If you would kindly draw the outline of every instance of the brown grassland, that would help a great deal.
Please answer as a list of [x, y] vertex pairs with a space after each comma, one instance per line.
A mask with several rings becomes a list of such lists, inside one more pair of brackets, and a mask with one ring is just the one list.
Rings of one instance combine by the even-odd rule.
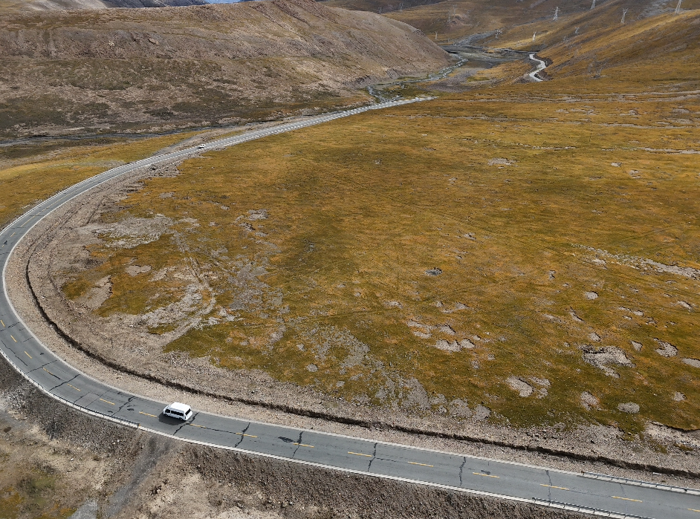
[[[200, 276], [202, 305], [215, 301], [211, 314], [170, 344], [167, 349], [210, 358], [215, 365], [235, 370], [262, 369], [277, 379], [306, 385], [360, 404], [466, 416], [480, 405], [490, 409], [492, 422], [513, 425], [603, 423], [636, 433], [648, 419], [682, 429], [700, 429], [700, 345], [697, 339], [700, 275], [698, 97], [682, 93], [698, 87], [697, 68], [676, 69], [672, 78], [653, 61], [610, 68], [598, 80], [581, 74], [541, 84], [512, 85], [359, 116], [210, 153], [181, 164], [179, 177], [154, 179], [122, 203], [122, 210], [102, 216], [106, 222], [165, 215], [174, 224], [157, 240], [127, 248], [115, 247], [113, 236], [89, 249], [97, 266], [74, 276], [63, 288], [69, 297], [79, 299], [99, 280], [111, 275], [112, 295], [97, 311], [103, 317], [120, 313], [146, 314], [185, 296], [187, 281], [175, 274], [186, 265]], [[691, 13], [668, 23], [693, 27], [699, 17]], [[692, 45], [661, 64], [683, 63]], [[126, 266], [151, 266], [151, 273], [127, 273]], [[150, 328], [153, 333], [165, 333], [175, 323]], [[626, 402], [639, 405], [639, 414], [627, 412]], [[653, 31], [668, 30], [661, 17]]]
[[166, 147], [193, 136], [197, 132], [188, 132], [161, 137], [145, 138], [106, 138], [85, 142], [75, 141], [71, 143], [66, 142], [16, 145], [0, 148], [0, 188], [4, 196], [0, 207], [0, 225], [4, 225], [33, 205], [47, 198], [64, 188], [116, 166], [145, 158]]

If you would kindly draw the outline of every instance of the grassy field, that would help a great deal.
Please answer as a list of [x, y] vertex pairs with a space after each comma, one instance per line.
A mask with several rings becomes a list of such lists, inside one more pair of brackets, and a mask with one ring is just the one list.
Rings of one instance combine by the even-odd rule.
[[[600, 423], [616, 425], [633, 434], [649, 419], [683, 429], [699, 429], [700, 402], [698, 326], [700, 254], [697, 118], [700, 106], [696, 97], [677, 98], [666, 84], [659, 92], [632, 92], [619, 102], [619, 81], [602, 79], [587, 87], [574, 79], [506, 87], [368, 114], [211, 153], [183, 163], [180, 177], [153, 180], [124, 202], [123, 210], [105, 217], [106, 223], [159, 215], [172, 218], [172, 226], [156, 240], [133, 247], [114, 248], [115, 236], [104, 236], [104, 245], [90, 247], [98, 265], [74, 278], [63, 289], [78, 300], [98, 281], [111, 275], [112, 296], [96, 311], [105, 317], [119, 312], [150, 315], [199, 288], [199, 310], [214, 300], [213, 311], [167, 348], [210, 358], [214, 364], [231, 369], [261, 369], [279, 380], [310, 386], [358, 403], [467, 417], [480, 406], [490, 409], [493, 422], [514, 425]], [[154, 334], [171, 330], [178, 324], [164, 320], [150, 328]], [[129, 266], [151, 267], [141, 273], [127, 272]]]
[[196, 132], [188, 132], [162, 137], [130, 139], [121, 138], [117, 139], [99, 138], [92, 141], [81, 141], [18, 145], [4, 147], [0, 147], [0, 185], [3, 195], [0, 205], [0, 226], [3, 226], [33, 205], [47, 198], [64, 188], [116, 166], [147, 157], [159, 150], [193, 136]]

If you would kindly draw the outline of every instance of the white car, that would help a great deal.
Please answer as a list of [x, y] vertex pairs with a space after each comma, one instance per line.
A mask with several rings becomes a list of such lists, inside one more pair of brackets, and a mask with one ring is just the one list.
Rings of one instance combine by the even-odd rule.
[[188, 421], [193, 415], [191, 408], [187, 405], [182, 403], [174, 402], [164, 408], [163, 413], [166, 416], [178, 419], [185, 421]]

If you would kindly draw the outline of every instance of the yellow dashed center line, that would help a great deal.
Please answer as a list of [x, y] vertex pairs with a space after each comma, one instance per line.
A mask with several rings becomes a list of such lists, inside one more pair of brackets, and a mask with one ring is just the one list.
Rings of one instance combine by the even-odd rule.
[[257, 438], [257, 436], [253, 435], [251, 435], [243, 433], [235, 433], [236, 435], [240, 435], [246, 437]]
[[140, 414], [156, 418], [158, 417], [155, 415], [153, 415], [148, 413], [142, 412], [140, 410], [139, 414]]
[[700, 513], [700, 510], [689, 508], [687, 509], [690, 511], [691, 511]]
[[16, 233], [17, 232], [13, 232], [11, 236], [10, 237], [10, 238], [14, 236]]
[[295, 442], [295, 443], [292, 444], [303, 447], [314, 448], [314, 446]]
[[623, 497], [617, 496], [611, 496], [612, 498], [624, 500], [628, 501], [639, 502], [644, 502], [641, 500], [635, 499]]
[[408, 462], [409, 464], [428, 467], [433, 467], [433, 465], [426, 464], [422, 463], [414, 462]]
[[71, 384], [68, 384], [68, 386], [72, 387], [74, 390], [75, 388], [75, 390], [80, 392], [81, 390]]
[[11, 335], [12, 340], [16, 343], [18, 341], [13, 337], [15, 336]]
[[41, 368], [48, 373], [53, 376], [57, 376], [45, 368]]
[[367, 454], [359, 453], [348, 451], [348, 454], [359, 456], [368, 457], [372, 458], [374, 456]]
[[24, 352], [31, 360], [33, 357], [25, 351]]
[[206, 428], [206, 427], [201, 425], [195, 424], [187, 424], [187, 425], [196, 427], [201, 428]]
[[35, 216], [30, 217], [25, 223], [24, 223], [19, 227], [23, 227], [27, 224], [32, 220], [33, 220]]
[[569, 490], [569, 488], [556, 486], [544, 484], [541, 484], [541, 486], [551, 488], [563, 490]]
[[500, 476], [490, 475], [489, 474], [473, 472], [474, 475], [478, 475], [480, 476], [494, 478], [498, 479], [499, 477]]
[[116, 405], [112, 402], [108, 401], [101, 398], [99, 400], [109, 404], [112, 405]]
[[0, 320], [0, 324], [1, 323], [4, 328], [5, 326], [4, 321]]

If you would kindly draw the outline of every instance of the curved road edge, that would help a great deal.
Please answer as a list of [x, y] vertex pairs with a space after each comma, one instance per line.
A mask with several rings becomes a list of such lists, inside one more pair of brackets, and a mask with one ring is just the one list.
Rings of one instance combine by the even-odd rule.
[[546, 62], [536, 57], [536, 53], [529, 53], [529, 59], [537, 63], [536, 69], [528, 74], [529, 77], [536, 82], [540, 82], [545, 81], [537, 75], [543, 71], [547, 68]]

